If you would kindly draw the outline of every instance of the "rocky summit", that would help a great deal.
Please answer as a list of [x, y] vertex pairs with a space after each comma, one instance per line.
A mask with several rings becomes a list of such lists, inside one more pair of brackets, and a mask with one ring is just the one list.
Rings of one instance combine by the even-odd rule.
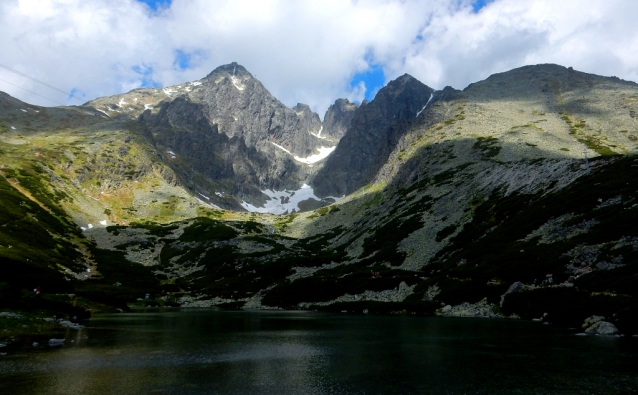
[[0, 306], [18, 310], [45, 309], [73, 315], [143, 306], [302, 309], [360, 312], [396, 312], [494, 318], [521, 318], [586, 329], [583, 333], [613, 336], [638, 332], [638, 124], [638, 86], [634, 82], [588, 74], [557, 65], [527, 66], [494, 75], [460, 90], [451, 87], [435, 90], [406, 74], [387, 84], [372, 101], [358, 105], [338, 98], [321, 119], [305, 104], [287, 108], [243, 67], [235, 63], [219, 67], [198, 81], [157, 89], [141, 89], [71, 107], [37, 107], [0, 93]]

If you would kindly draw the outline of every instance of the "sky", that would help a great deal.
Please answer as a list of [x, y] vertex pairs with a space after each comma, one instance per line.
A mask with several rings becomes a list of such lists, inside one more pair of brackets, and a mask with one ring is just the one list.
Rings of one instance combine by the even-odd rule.
[[[29, 103], [48, 106], [62, 104], [77, 105], [97, 97], [122, 93], [140, 87], [162, 87], [200, 79], [220, 65], [237, 62], [259, 79], [271, 93], [289, 107], [302, 103], [307, 104], [322, 117], [329, 105], [341, 97], [353, 101], [372, 100], [379, 89], [395, 78], [408, 73], [434, 89], [450, 86], [461, 89], [492, 74], [531, 64], [554, 63], [591, 73], [638, 82], [638, 1], [624, 0], [294, 0], [2, 0], [0, 6], [0, 90]], [[59, 91], [37, 83], [34, 79], [56, 87]]]

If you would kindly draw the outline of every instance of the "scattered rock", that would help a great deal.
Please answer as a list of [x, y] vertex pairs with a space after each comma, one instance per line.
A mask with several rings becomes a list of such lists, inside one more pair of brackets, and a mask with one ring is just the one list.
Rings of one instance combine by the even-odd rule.
[[0, 312], [0, 317], [11, 318], [22, 318], [22, 316], [21, 315], [9, 312]]
[[598, 321], [585, 330], [586, 333], [592, 333], [598, 335], [614, 335], [618, 334], [618, 329], [612, 324], [608, 322], [604, 321]]
[[441, 291], [437, 284], [433, 284], [435, 285], [430, 285], [424, 295], [423, 300], [428, 301], [432, 301]]
[[64, 320], [59, 320], [59, 322], [58, 322], [61, 326], [69, 328], [78, 330], [84, 328], [84, 326], [79, 324], [74, 323], [70, 321]]
[[595, 265], [597, 269], [604, 270], [606, 270], [610, 268], [611, 266], [608, 262], [604, 261], [601, 261]]
[[493, 310], [495, 306], [487, 302], [487, 298], [484, 299], [474, 304], [472, 304], [465, 302], [455, 306], [447, 305], [438, 310], [437, 314], [445, 316], [464, 317], [475, 317], [488, 318], [503, 317], [502, 315], [496, 314]]

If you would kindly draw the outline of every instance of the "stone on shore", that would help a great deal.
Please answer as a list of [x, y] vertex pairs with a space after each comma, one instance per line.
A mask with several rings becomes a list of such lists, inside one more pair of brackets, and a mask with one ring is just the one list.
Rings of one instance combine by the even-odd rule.
[[598, 316], [594, 315], [590, 317], [586, 318], [582, 326], [582, 328], [587, 328], [591, 326], [595, 323], [601, 321], [602, 321], [606, 318], [603, 316]]
[[585, 330], [584, 332], [599, 335], [615, 335], [619, 332], [615, 325], [611, 323], [604, 321], [598, 321]]

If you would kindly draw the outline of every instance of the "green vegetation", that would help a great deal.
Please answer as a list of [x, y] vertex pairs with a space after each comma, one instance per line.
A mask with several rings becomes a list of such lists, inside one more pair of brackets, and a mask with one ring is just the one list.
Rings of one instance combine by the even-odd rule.
[[473, 149], [479, 151], [484, 158], [492, 158], [498, 155], [502, 148], [498, 142], [498, 139], [493, 137], [478, 137], [476, 142], [473, 146]]

